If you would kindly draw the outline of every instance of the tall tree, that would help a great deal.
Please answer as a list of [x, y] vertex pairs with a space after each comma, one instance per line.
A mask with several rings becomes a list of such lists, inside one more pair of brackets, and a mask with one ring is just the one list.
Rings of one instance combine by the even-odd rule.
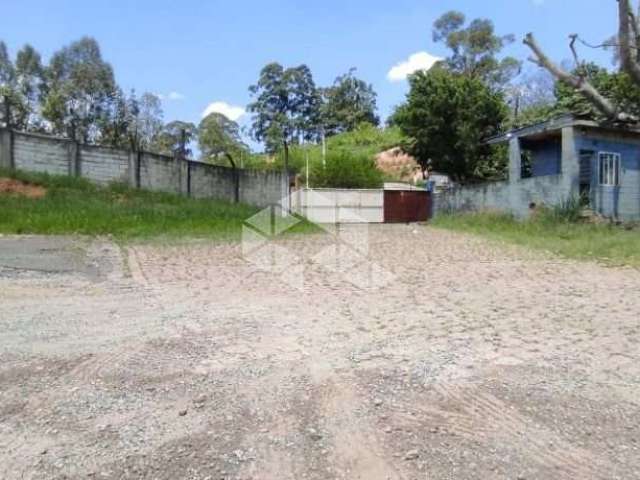
[[[571, 71], [555, 63], [545, 54], [532, 33], [528, 33], [524, 40], [524, 44], [528, 46], [533, 54], [532, 61], [549, 72], [560, 82], [581, 95], [606, 119], [625, 123], [640, 123], [640, 118], [636, 112], [620, 101], [599, 88], [596, 81], [589, 77], [590, 68], [585, 68], [585, 64], [579, 59], [577, 48], [577, 42], [586, 43], [576, 34], [569, 35], [570, 41], [569, 45], [577, 68]], [[613, 9], [614, 1], [618, 4], [618, 33], [613, 41], [605, 42], [601, 47], [613, 48], [617, 55], [621, 69], [627, 76], [621, 79], [636, 88], [640, 88], [640, 13], [634, 13], [630, 0], [610, 0]]]
[[239, 125], [220, 113], [211, 113], [202, 120], [198, 128], [198, 142], [200, 151], [204, 160], [214, 163], [219, 163], [223, 158], [225, 163], [228, 161], [232, 167], [236, 168], [236, 159], [240, 154], [247, 149], [246, 145], [242, 142]]
[[220, 163], [223, 159], [229, 163], [233, 170], [234, 184], [234, 193], [235, 201], [239, 202], [239, 177], [237, 169], [237, 160], [248, 147], [241, 141], [240, 129], [237, 123], [229, 119], [225, 115], [218, 113], [212, 113], [203, 119], [198, 128], [198, 140], [199, 146], [203, 159], [211, 163]]
[[15, 78], [15, 69], [13, 63], [9, 54], [7, 46], [4, 41], [0, 41], [0, 86], [9, 86], [14, 84]]
[[44, 70], [40, 55], [32, 46], [27, 44], [17, 52], [15, 66], [16, 86], [19, 93], [22, 97], [26, 108], [26, 118], [22, 119], [22, 123], [25, 129], [30, 130], [43, 130], [40, 108], [41, 93], [44, 85]]
[[399, 107], [392, 118], [394, 124], [398, 125], [404, 134], [410, 139], [407, 149], [418, 161], [424, 170], [431, 169], [448, 174], [457, 181], [467, 181], [475, 179], [496, 177], [501, 174], [505, 166], [503, 162], [497, 161], [492, 154], [492, 150], [485, 142], [486, 138], [499, 133], [507, 115], [507, 108], [501, 93], [487, 86], [482, 80], [450, 71], [444, 68], [435, 68], [427, 72], [418, 72], [410, 77], [410, 90], [405, 104]]
[[298, 143], [302, 140], [311, 140], [318, 137], [319, 132], [321, 99], [310, 70], [306, 65], [286, 69], [277, 63], [271, 63], [264, 67], [261, 72], [257, 83], [249, 88], [254, 100], [247, 109], [254, 114], [252, 129], [252, 135], [258, 141], [265, 142], [268, 151], [275, 152], [281, 147], [284, 151], [285, 169], [288, 169], [289, 159], [289, 148], [292, 143]]
[[543, 70], [536, 70], [523, 73], [507, 86], [505, 88], [506, 99], [511, 109], [511, 115], [509, 126], [511, 128], [517, 127], [545, 120], [552, 115], [556, 108], [556, 98], [555, 94], [556, 84], [555, 79], [547, 72]]
[[333, 85], [322, 91], [324, 102], [322, 106], [322, 121], [326, 134], [330, 135], [353, 130], [361, 123], [369, 123], [375, 126], [379, 125], [379, 119], [376, 114], [376, 94], [372, 86], [354, 75], [355, 69], [351, 69], [348, 73], [337, 77]]
[[138, 111], [135, 126], [135, 138], [137, 139], [139, 148], [146, 149], [150, 148], [154, 141], [163, 129], [163, 115], [162, 102], [158, 96], [148, 92], [144, 92], [137, 103]]
[[104, 109], [96, 120], [96, 129], [98, 133], [93, 140], [97, 143], [115, 148], [131, 148], [133, 141], [131, 131], [135, 116], [137, 115], [135, 94], [132, 92], [133, 97], [127, 97], [122, 90], [118, 87], [109, 97], [104, 105]]
[[181, 121], [172, 121], [164, 126], [162, 130], [157, 136], [151, 146], [151, 150], [162, 154], [174, 156], [182, 156], [187, 157], [191, 155], [192, 151], [189, 145], [195, 137], [197, 132], [197, 128], [193, 123]]
[[9, 125], [14, 128], [22, 128], [22, 124], [26, 115], [27, 108], [23, 98], [17, 88], [15, 67], [12, 61], [5, 43], [0, 40], [0, 120], [3, 125]]
[[100, 137], [99, 125], [105, 123], [104, 118], [110, 110], [110, 104], [116, 97], [117, 88], [112, 67], [102, 59], [100, 47], [95, 39], [88, 37], [83, 38], [54, 53], [46, 70], [48, 85], [43, 111], [43, 115], [52, 125], [54, 132], [62, 134], [75, 135], [76, 139], [85, 142], [93, 141]]
[[492, 86], [501, 87], [510, 81], [519, 72], [520, 62], [516, 59], [509, 56], [499, 59], [499, 55], [503, 49], [514, 41], [514, 35], [497, 36], [493, 23], [487, 19], [475, 19], [466, 26], [466, 16], [459, 11], [449, 11], [436, 20], [433, 27], [433, 41], [444, 43], [451, 51], [450, 56], [445, 59], [445, 63], [451, 71], [481, 79]]

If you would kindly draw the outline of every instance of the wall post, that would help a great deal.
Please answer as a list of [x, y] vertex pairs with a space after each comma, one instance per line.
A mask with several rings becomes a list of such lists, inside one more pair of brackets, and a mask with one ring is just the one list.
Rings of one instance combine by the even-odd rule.
[[129, 151], [128, 162], [128, 167], [129, 171], [128, 182], [131, 187], [136, 188], [140, 188], [140, 163], [141, 151]]
[[14, 140], [13, 131], [10, 129], [0, 129], [0, 168], [13, 169], [15, 168], [14, 150], [13, 146]]
[[578, 195], [579, 189], [579, 183], [580, 161], [579, 153], [576, 138], [576, 132], [575, 128], [570, 126], [562, 128], [562, 145], [561, 168], [561, 173], [563, 176], [563, 182], [567, 189], [566, 196]]
[[70, 141], [68, 148], [68, 154], [69, 176], [80, 177], [82, 173], [81, 162], [81, 148], [79, 143], [75, 141]]
[[188, 160], [184, 160], [179, 157], [175, 157], [175, 166], [177, 173], [177, 180], [178, 184], [177, 192], [182, 195], [189, 196], [190, 192], [190, 168]]
[[509, 182], [512, 183], [519, 181], [521, 179], [522, 171], [522, 163], [521, 150], [520, 139], [517, 137], [512, 137], [509, 142]]

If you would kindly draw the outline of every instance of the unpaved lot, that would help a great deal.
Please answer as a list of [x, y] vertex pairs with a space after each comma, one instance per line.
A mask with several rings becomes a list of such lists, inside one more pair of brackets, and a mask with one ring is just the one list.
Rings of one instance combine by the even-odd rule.
[[194, 241], [168, 245], [153, 243], [121, 247], [105, 240], [0, 237], [0, 478], [7, 479], [351, 479], [640, 479], [640, 272], [562, 260], [443, 231], [402, 225], [370, 228], [367, 245], [330, 236], [292, 236], [276, 241], [270, 262], [239, 245]]

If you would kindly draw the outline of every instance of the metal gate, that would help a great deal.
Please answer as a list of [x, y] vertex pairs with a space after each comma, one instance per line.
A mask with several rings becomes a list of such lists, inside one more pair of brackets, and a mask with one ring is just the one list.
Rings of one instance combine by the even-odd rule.
[[421, 222], [426, 221], [430, 218], [432, 197], [430, 192], [422, 190], [403, 191], [393, 190], [384, 190], [384, 223], [400, 223]]

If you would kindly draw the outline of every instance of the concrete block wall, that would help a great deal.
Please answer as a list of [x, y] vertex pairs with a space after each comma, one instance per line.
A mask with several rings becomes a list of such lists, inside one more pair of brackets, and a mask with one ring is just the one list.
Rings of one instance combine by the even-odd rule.
[[171, 157], [144, 152], [140, 157], [140, 163], [139, 167], [140, 175], [140, 188], [154, 191], [158, 191], [170, 193], [181, 193], [180, 188], [180, 176], [179, 167], [175, 159]]
[[433, 204], [433, 212], [434, 216], [448, 213], [478, 211], [507, 211], [520, 218], [526, 218], [531, 212], [531, 206], [552, 205], [558, 204], [570, 197], [571, 192], [562, 175], [549, 175], [540, 177], [535, 177], [509, 182], [501, 182], [485, 183], [480, 185], [455, 187], [435, 194]]
[[[115, 182], [124, 182], [133, 187], [178, 194], [189, 195], [195, 198], [212, 198], [231, 202], [235, 202], [236, 176], [231, 168], [190, 161], [180, 161], [172, 157], [144, 152], [139, 153], [122, 150], [78, 144], [69, 140], [43, 135], [11, 131], [0, 128], [0, 167], [60, 175], [81, 176], [101, 185], [106, 185]], [[245, 170], [239, 169], [237, 175], [240, 202], [259, 207], [279, 204], [288, 194], [288, 177], [282, 172]]]
[[92, 181], [101, 185], [106, 185], [116, 182], [128, 183], [129, 179], [129, 152], [92, 146], [82, 145], [80, 148], [79, 160], [80, 166], [80, 176], [84, 177]]
[[240, 202], [252, 205], [263, 207], [279, 204], [287, 197], [289, 191], [288, 178], [283, 172], [277, 171], [268, 171], [246, 170], [238, 170], [240, 186]]
[[190, 176], [191, 180], [190, 195], [195, 198], [211, 198], [229, 201], [233, 201], [235, 195], [234, 178], [232, 169], [224, 167], [204, 164], [195, 162], [190, 162], [190, 167], [191, 171]]
[[52, 174], [53, 175], [69, 175], [72, 171], [70, 165], [70, 157], [72, 154], [73, 142], [62, 139], [56, 139], [48, 137], [36, 135], [29, 135], [13, 132], [13, 167], [21, 170]]

